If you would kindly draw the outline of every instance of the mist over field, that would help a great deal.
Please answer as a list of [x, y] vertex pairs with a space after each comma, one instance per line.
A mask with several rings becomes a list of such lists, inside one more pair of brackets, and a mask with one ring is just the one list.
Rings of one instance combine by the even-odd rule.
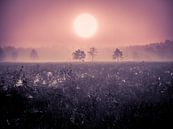
[[0, 0], [0, 129], [173, 129], [173, 26], [173, 0]]
[[[76, 60], [73, 60], [72, 54], [75, 49], [78, 49], [78, 47], [71, 49], [73, 48], [63, 47], [59, 47], [62, 49], [58, 49], [60, 48], [55, 46], [49, 47], [29, 48], [18, 48], [10, 46], [5, 46], [0, 48], [0, 56], [1, 61], [23, 62], [71, 62]], [[123, 61], [173, 61], [173, 41], [167, 40], [163, 41], [165, 42], [154, 43], [150, 43], [146, 45], [138, 45], [119, 47], [118, 48], [122, 50], [123, 54], [122, 62]], [[105, 62], [109, 61], [114, 61], [112, 57], [114, 49], [117, 47], [113, 48], [107, 48], [95, 47], [95, 48], [97, 52], [94, 58], [94, 61], [98, 62], [99, 61]], [[33, 60], [30, 56], [32, 49], [36, 49], [38, 56], [37, 60]], [[85, 51], [86, 55], [85, 61], [91, 61], [91, 57], [90, 56], [87, 52], [89, 51], [89, 47], [87, 48], [80, 48]]]

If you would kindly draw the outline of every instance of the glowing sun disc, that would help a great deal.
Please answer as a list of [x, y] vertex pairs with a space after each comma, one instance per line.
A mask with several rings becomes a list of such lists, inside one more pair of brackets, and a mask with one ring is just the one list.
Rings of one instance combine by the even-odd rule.
[[94, 36], [95, 32], [96, 33], [98, 25], [96, 18], [92, 15], [86, 13], [82, 13], [84, 14], [81, 14], [75, 18], [74, 23], [74, 30], [77, 35], [84, 38], [89, 38], [93, 36]]

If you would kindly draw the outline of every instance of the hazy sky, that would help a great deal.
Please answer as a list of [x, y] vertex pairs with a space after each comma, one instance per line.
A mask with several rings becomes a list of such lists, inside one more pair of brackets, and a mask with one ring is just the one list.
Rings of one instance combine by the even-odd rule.
[[[173, 40], [173, 0], [0, 0], [0, 44], [2, 44], [26, 47], [31, 46], [35, 47], [46, 46], [72, 47], [79, 46], [79, 47], [94, 46], [107, 47], [140, 44], [163, 41], [167, 39]], [[89, 13], [94, 16], [95, 16], [98, 22], [98, 29], [96, 35], [91, 38], [87, 39], [81, 38], [77, 36], [74, 32], [73, 25], [74, 20], [80, 13]]]

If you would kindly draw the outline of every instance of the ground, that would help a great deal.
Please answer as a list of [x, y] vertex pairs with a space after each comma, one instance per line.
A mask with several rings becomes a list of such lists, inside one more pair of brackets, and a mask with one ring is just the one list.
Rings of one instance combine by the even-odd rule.
[[139, 129], [172, 128], [173, 112], [173, 63], [169, 62], [126, 62], [122, 63], [45, 63], [40, 64], [24, 63], [0, 63], [0, 125], [1, 129], [102, 129], [100, 128], [109, 129]]

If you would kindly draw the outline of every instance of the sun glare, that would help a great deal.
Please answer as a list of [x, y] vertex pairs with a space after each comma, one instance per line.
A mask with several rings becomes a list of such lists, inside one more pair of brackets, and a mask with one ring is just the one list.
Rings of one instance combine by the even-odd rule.
[[92, 15], [90, 14], [85, 13], [81, 14], [75, 18], [74, 23], [74, 30], [77, 35], [83, 38], [89, 38], [93, 36], [94, 36], [95, 32], [96, 33], [98, 25], [96, 18]]

